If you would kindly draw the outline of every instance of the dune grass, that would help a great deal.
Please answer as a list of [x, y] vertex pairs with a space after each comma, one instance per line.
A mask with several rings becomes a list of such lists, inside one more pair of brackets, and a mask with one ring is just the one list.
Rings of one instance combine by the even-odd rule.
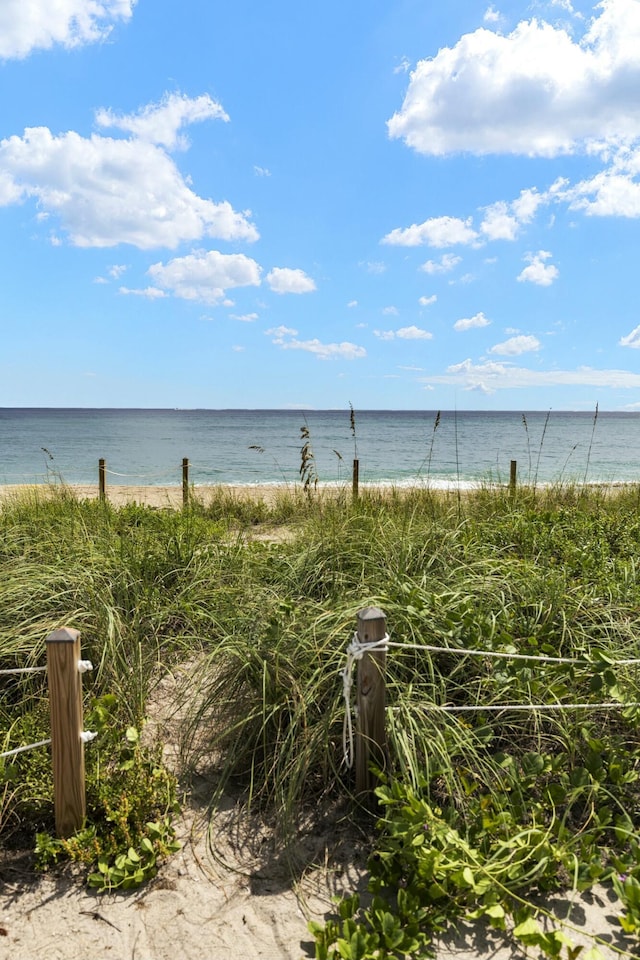
[[[88, 712], [109, 697], [108, 719], [97, 742], [86, 750], [89, 781], [102, 780], [121, 753], [128, 728], [141, 729], [154, 687], [167, 671], [186, 678], [175, 694], [182, 773], [215, 771], [219, 792], [232, 784], [272, 818], [284, 836], [292, 835], [301, 816], [351, 792], [352, 780], [342, 758], [342, 671], [358, 608], [374, 604], [385, 610], [392, 639], [406, 647], [388, 652], [387, 688], [390, 767], [383, 774], [464, 823], [473, 823], [478, 796], [522, 825], [551, 790], [559, 819], [576, 837], [584, 837], [600, 816], [597, 843], [627, 850], [640, 810], [640, 710], [626, 705], [640, 701], [640, 670], [635, 666], [613, 668], [609, 661], [640, 657], [640, 490], [566, 486], [510, 491], [489, 485], [475, 492], [361, 489], [356, 503], [344, 489], [325, 495], [289, 488], [273, 503], [222, 493], [204, 506], [194, 498], [189, 510], [177, 511], [79, 501], [67, 490], [43, 497], [34, 493], [2, 505], [0, 518], [0, 668], [44, 663], [44, 641], [49, 631], [64, 624], [82, 631], [83, 654], [95, 664], [94, 676], [85, 682]], [[0, 843], [23, 842], [27, 834], [53, 830], [47, 750], [0, 762]], [[0, 702], [0, 741], [5, 749], [49, 736], [44, 676], [5, 681]], [[420, 642], [449, 648], [559, 655], [581, 661], [573, 665], [497, 660], [415, 650]], [[530, 703], [530, 712], [441, 714], [424, 706]], [[619, 701], [621, 709], [539, 712], [536, 703]], [[147, 796], [149, 819], [167, 816], [167, 780], [161, 781], [162, 801]], [[90, 811], [97, 818], [103, 809], [96, 801]]]

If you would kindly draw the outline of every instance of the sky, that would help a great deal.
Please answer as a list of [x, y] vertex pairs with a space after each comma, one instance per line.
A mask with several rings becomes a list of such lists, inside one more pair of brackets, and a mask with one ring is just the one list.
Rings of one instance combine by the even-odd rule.
[[640, 0], [495, 0], [451, 0], [325, 0], [319, 3], [180, 0], [2, 0], [0, 7], [0, 241], [2, 245], [0, 407], [337, 408], [373, 409], [640, 410]]

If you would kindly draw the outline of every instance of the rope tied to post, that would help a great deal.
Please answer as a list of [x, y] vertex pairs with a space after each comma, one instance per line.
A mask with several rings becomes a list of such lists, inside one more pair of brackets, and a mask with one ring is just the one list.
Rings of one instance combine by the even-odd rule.
[[[347, 648], [347, 662], [342, 672], [343, 686], [343, 695], [345, 703], [345, 712], [343, 724], [343, 755], [345, 763], [348, 769], [353, 768], [354, 758], [353, 724], [351, 706], [351, 693], [353, 682], [353, 668], [356, 662], [362, 659], [365, 653], [380, 652], [386, 652], [389, 647], [390, 639], [387, 633], [381, 639], [367, 643], [362, 643], [355, 632]], [[356, 706], [354, 712], [358, 711]]]

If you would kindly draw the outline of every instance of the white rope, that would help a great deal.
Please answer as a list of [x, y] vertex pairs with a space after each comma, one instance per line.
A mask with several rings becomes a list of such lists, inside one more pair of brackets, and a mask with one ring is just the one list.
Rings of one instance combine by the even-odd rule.
[[[108, 469], [104, 470], [107, 474], [123, 478], [136, 479], [154, 479], [171, 477], [175, 477], [176, 474], [183, 469], [181, 464], [172, 469], [157, 473], [137, 474], [123, 473]], [[177, 480], [175, 484], [179, 484]]]
[[31, 744], [0, 753], [0, 759], [16, 755], [35, 748], [51, 744], [51, 739], [47, 739]]
[[[411, 649], [429, 652], [454, 654], [461, 656], [472, 656], [492, 658], [509, 659], [570, 664], [593, 665], [594, 661], [583, 658], [566, 658], [541, 655], [525, 654], [457, 648], [389, 641], [386, 646], [403, 649]], [[627, 659], [608, 662], [611, 667], [640, 664], [640, 659]]]
[[379, 640], [368, 643], [361, 643], [356, 632], [347, 649], [347, 662], [342, 673], [343, 683], [343, 693], [345, 704], [345, 713], [343, 725], [343, 756], [348, 769], [352, 768], [354, 760], [353, 725], [351, 707], [351, 695], [353, 666], [366, 653], [386, 651], [390, 644], [388, 633]]
[[[598, 703], [560, 703], [543, 705], [527, 704], [475, 705], [468, 705], [454, 706], [430, 704], [419, 704], [417, 709], [434, 712], [484, 712], [525, 711], [533, 712], [578, 709], [594, 710], [616, 708], [622, 709], [630, 707], [640, 707], [640, 702], [633, 702], [625, 703], [617, 701]], [[391, 708], [396, 711], [402, 708]]]
[[[50, 745], [52, 742], [51, 738], [31, 744], [19, 747], [0, 753], [0, 759], [10, 757], [35, 748]], [[98, 732], [85, 731], [80, 732], [80, 739], [83, 744], [92, 742], [98, 735]]]
[[39, 667], [32, 667], [20, 668], [6, 669], [0, 670], [0, 676], [4, 676], [22, 674], [42, 672], [46, 671], [46, 666], [41, 666]]

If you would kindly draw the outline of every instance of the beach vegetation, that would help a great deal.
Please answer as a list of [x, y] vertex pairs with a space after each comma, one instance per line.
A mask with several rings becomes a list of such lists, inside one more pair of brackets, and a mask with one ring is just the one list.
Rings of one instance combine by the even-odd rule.
[[[175, 799], [195, 775], [208, 777], [212, 815], [225, 791], [268, 820], [283, 849], [294, 848], [297, 834], [329, 811], [367, 840], [370, 890], [367, 898], [347, 895], [326, 923], [313, 926], [318, 958], [417, 956], [439, 932], [462, 919], [477, 919], [548, 956], [577, 957], [572, 929], [545, 914], [544, 897], [560, 889], [585, 890], [596, 882], [608, 883], [620, 899], [620, 930], [633, 939], [640, 929], [640, 668], [640, 635], [640, 489], [563, 485], [508, 488], [488, 484], [471, 492], [362, 487], [357, 502], [343, 489], [285, 487], [275, 500], [220, 492], [204, 505], [194, 497], [183, 511], [80, 501], [68, 490], [14, 499], [0, 509], [0, 668], [41, 664], [47, 633], [63, 624], [81, 630], [83, 653], [96, 668], [86, 681], [86, 727], [98, 729], [98, 740], [86, 747], [88, 808], [85, 829], [65, 842], [54, 839], [50, 763], [46, 748], [0, 760], [0, 841], [5, 847], [36, 844], [40, 864], [72, 857], [87, 865], [89, 882], [105, 889], [145, 882], [174, 847]], [[381, 606], [395, 645], [386, 656], [388, 763], [380, 772], [375, 818], [358, 803], [342, 749], [344, 655], [360, 608]], [[2, 750], [48, 737], [46, 681], [42, 673], [3, 679], [0, 718]], [[179, 756], [169, 771], [152, 733], [154, 705], [164, 682], [171, 680], [172, 737]], [[502, 658], [495, 653], [557, 657], [551, 662]], [[463, 713], [444, 712], [441, 707], [466, 707]]]

